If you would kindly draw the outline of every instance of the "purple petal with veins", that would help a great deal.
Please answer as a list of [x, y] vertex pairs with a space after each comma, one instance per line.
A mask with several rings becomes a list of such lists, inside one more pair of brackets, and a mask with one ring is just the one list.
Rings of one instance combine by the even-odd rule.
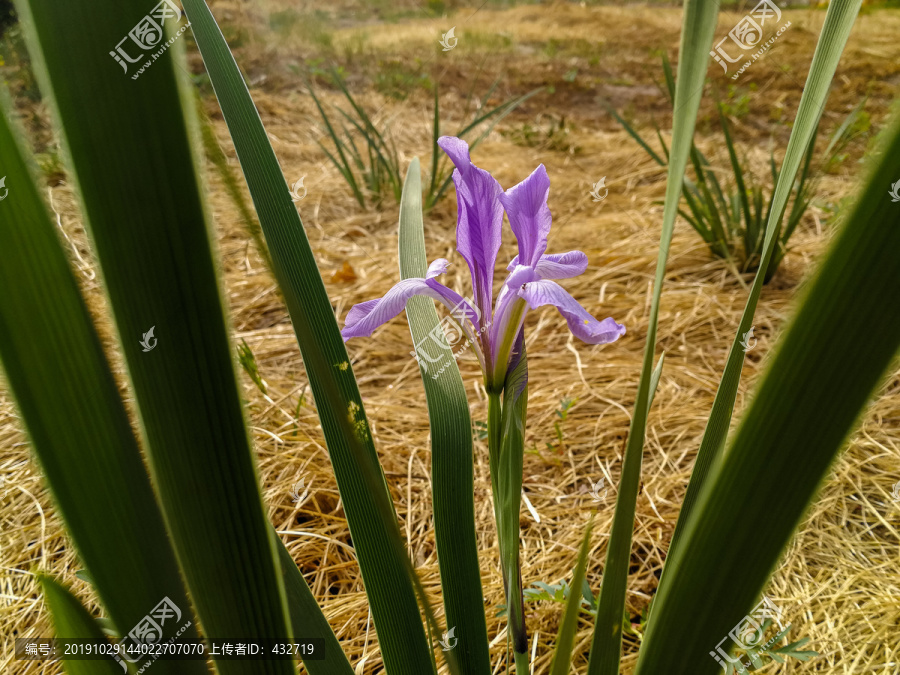
[[438, 258], [429, 265], [426, 274], [426, 279], [432, 279], [446, 273], [450, 264], [448, 260], [443, 258]]
[[390, 289], [384, 297], [355, 305], [348, 313], [341, 333], [344, 341], [357, 337], [369, 337], [375, 329], [391, 320], [404, 309], [409, 298], [419, 295], [430, 297], [441, 302], [450, 308], [455, 319], [470, 319], [476, 331], [480, 329], [479, 312], [460, 295], [434, 279], [446, 269], [447, 260], [439, 259], [430, 265], [427, 279], [415, 278], [403, 280]]
[[[586, 270], [588, 263], [587, 255], [582, 252], [576, 250], [564, 253], [554, 254], [545, 254], [541, 256], [536, 266], [538, 278], [543, 279], [566, 279], [578, 276]], [[517, 254], [506, 269], [513, 270], [519, 263], [519, 257]]]
[[547, 202], [549, 194], [550, 181], [545, 168], [542, 163], [524, 180], [501, 195], [499, 199], [507, 214], [512, 229], [517, 239], [520, 264], [534, 266], [547, 249], [547, 239], [551, 228], [552, 218]]
[[[447, 271], [450, 262], [440, 258], [430, 265], [424, 279], [407, 279], [394, 286], [384, 297], [354, 306], [348, 314], [342, 334], [345, 339], [368, 335], [401, 312], [411, 296], [424, 295], [443, 302], [461, 322], [469, 318], [475, 331], [464, 330], [476, 347], [488, 388], [503, 387], [508, 367], [521, 357], [524, 319], [528, 311], [548, 304], [557, 307], [574, 335], [591, 345], [614, 342], [625, 333], [625, 327], [610, 318], [597, 320], [554, 280], [572, 278], [584, 273], [588, 264], [587, 256], [581, 251], [545, 254], [553, 217], [547, 205], [550, 183], [545, 167], [541, 164], [524, 180], [505, 192], [490, 174], [472, 163], [467, 142], [457, 138], [440, 137], [438, 144], [455, 164], [453, 179], [456, 186], [458, 210], [457, 249], [469, 265], [475, 301], [471, 303], [435, 279]], [[519, 253], [508, 265], [509, 273], [494, 302], [493, 293], [494, 268], [501, 243], [501, 229], [504, 209], [517, 240]]]
[[460, 139], [446, 136], [438, 139], [438, 145], [444, 150], [456, 167], [453, 173], [453, 179], [456, 187], [458, 208], [457, 249], [469, 265], [472, 277], [476, 303], [488, 321], [491, 315], [494, 268], [501, 243], [501, 228], [503, 217], [503, 208], [498, 199], [503, 189], [489, 172], [474, 165], [471, 161], [467, 142]]
[[600, 322], [590, 314], [566, 291], [558, 284], [550, 280], [541, 280], [526, 284], [519, 294], [524, 299], [532, 310], [545, 305], [552, 305], [556, 307], [566, 320], [570, 330], [575, 336], [589, 344], [603, 344], [613, 342], [625, 333], [625, 327], [609, 317]]

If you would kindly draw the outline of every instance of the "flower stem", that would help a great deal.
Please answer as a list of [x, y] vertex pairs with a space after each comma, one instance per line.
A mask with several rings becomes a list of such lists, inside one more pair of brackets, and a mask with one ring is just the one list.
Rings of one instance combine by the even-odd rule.
[[519, 515], [522, 485], [522, 461], [524, 450], [524, 420], [526, 393], [521, 391], [517, 397], [507, 389], [501, 406], [500, 394], [489, 394], [488, 411], [488, 434], [493, 501], [497, 526], [509, 626], [509, 633], [512, 639], [517, 675], [528, 675], [527, 634], [525, 623], [523, 593], [519, 551]]
[[500, 491], [498, 486], [499, 460], [501, 440], [501, 433], [502, 409], [500, 393], [488, 393], [488, 425], [489, 465], [495, 518], [498, 532], [501, 532], [501, 515], [499, 503], [500, 497]]
[[529, 675], [529, 661], [527, 652], [525, 653], [514, 652], [515, 665], [516, 675]]

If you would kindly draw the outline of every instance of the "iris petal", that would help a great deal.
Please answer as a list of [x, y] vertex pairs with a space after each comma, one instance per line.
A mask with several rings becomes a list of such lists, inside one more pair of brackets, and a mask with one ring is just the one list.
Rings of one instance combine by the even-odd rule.
[[444, 274], [448, 269], [450, 264], [448, 260], [440, 257], [431, 263], [426, 273], [426, 279], [431, 279]]
[[554, 254], [546, 254], [541, 257], [536, 266], [537, 275], [541, 279], [565, 279], [577, 277], [586, 271], [588, 261], [587, 256], [583, 252], [576, 250], [564, 253]]
[[457, 249], [469, 266], [472, 277], [476, 303], [483, 314], [489, 318], [491, 311], [494, 268], [501, 243], [501, 228], [503, 216], [503, 208], [498, 199], [503, 189], [489, 172], [474, 165], [471, 161], [467, 142], [454, 137], [441, 137], [437, 144], [444, 150], [456, 167], [453, 173], [453, 179], [456, 187], [458, 208]]
[[554, 305], [566, 320], [570, 331], [578, 338], [589, 344], [604, 344], [613, 342], [625, 333], [626, 327], [609, 318], [599, 321], [590, 314], [566, 291], [558, 284], [550, 280], [540, 280], [528, 284], [520, 291], [520, 295], [532, 309], [547, 305]]
[[429, 279], [416, 278], [406, 279], [396, 284], [381, 298], [367, 301], [356, 305], [349, 310], [341, 333], [345, 342], [351, 338], [369, 336], [379, 327], [394, 318], [404, 309], [409, 298], [419, 295], [430, 297], [445, 304], [451, 311], [454, 318], [461, 320], [470, 319], [476, 331], [480, 329], [480, 316], [477, 310], [459, 294], [435, 280], [433, 276], [442, 273], [446, 267], [439, 258], [429, 268]]
[[[513, 317], [513, 308], [519, 297], [519, 292], [523, 285], [536, 280], [538, 278], [533, 268], [523, 265], [519, 265], [511, 272], [498, 295], [490, 335], [491, 358], [496, 359], [498, 355], [496, 351], [499, 345], [507, 338], [510, 331], [518, 332], [524, 320], [524, 312], [519, 316]], [[511, 318], [515, 320], [515, 325], [510, 325]], [[506, 364], [494, 364], [501, 367]]]
[[508, 216], [510, 224], [518, 243], [520, 264], [534, 267], [547, 248], [547, 241], [551, 226], [552, 218], [547, 202], [549, 194], [550, 181], [545, 168], [542, 163], [524, 180], [501, 195], [499, 199]]
[[[588, 263], [587, 255], [582, 252], [575, 250], [569, 252], [554, 254], [545, 254], [540, 257], [535, 268], [539, 279], [562, 279], [573, 278], [580, 275], [586, 270]], [[506, 268], [511, 271], [518, 265], [520, 259], [517, 254]]]

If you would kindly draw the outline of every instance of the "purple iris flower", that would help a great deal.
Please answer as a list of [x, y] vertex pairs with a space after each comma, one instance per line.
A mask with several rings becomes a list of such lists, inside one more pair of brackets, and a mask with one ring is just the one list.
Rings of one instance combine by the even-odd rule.
[[[398, 282], [384, 297], [355, 305], [348, 313], [342, 333], [344, 340], [371, 335], [375, 329], [398, 315], [412, 296], [424, 295], [444, 303], [462, 322], [462, 326], [474, 348], [483, 369], [487, 389], [501, 391], [516, 340], [522, 328], [527, 310], [547, 305], [554, 305], [566, 320], [571, 332], [588, 344], [612, 343], [625, 333], [625, 327], [609, 317], [599, 322], [554, 280], [577, 277], [587, 269], [587, 255], [580, 251], [552, 254], [545, 254], [552, 218], [547, 203], [550, 181], [543, 163], [529, 177], [505, 192], [491, 174], [471, 163], [467, 142], [455, 137], [441, 137], [438, 143], [456, 167], [453, 174], [458, 204], [457, 249], [469, 266], [472, 279], [474, 304], [436, 280], [451, 264], [445, 259], [436, 259], [429, 267], [425, 278], [412, 278]], [[509, 273], [495, 301], [493, 295], [494, 268], [501, 243], [501, 229], [504, 210], [518, 242], [518, 254], [507, 266]]]

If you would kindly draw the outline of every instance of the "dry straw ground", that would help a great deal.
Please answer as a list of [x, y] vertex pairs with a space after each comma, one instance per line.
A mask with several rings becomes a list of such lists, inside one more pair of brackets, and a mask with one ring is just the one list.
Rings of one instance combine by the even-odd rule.
[[[308, 194], [298, 205], [339, 318], [356, 302], [378, 296], [397, 280], [397, 208], [363, 212], [314, 142], [322, 136], [313, 107], [291, 67], [315, 58], [338, 59], [361, 100], [393, 129], [403, 164], [429, 151], [430, 93], [417, 83], [439, 81], [447, 130], [461, 121], [467, 87], [483, 92], [499, 76], [504, 97], [546, 84], [554, 86], [505, 121], [475, 153], [475, 159], [508, 187], [544, 161], [551, 177], [552, 250], [583, 249], [591, 261], [587, 273], [566, 287], [594, 313], [626, 323], [628, 334], [613, 346], [591, 347], [572, 339], [554, 310], [533, 312], [526, 325], [532, 386], [524, 486], [531, 508], [522, 511], [523, 576], [527, 583], [569, 578], [584, 524], [592, 509], [598, 510], [588, 580], [597, 592], [646, 330], [650, 284], [656, 257], [665, 177], [597, 104], [605, 96], [648, 131], [652, 114], [667, 128], [671, 120], [655, 82], [661, 79], [658, 50], [677, 51], [680, 11], [670, 8], [608, 8], [567, 5], [458, 9], [445, 18], [427, 18], [414, 6], [394, 24], [380, 21], [384, 8], [336, 6], [330, 16], [305, 7], [291, 20], [287, 1], [255, 8], [221, 1], [213, 9], [240, 43], [237, 51], [289, 183], [304, 176]], [[268, 399], [241, 373], [267, 512], [277, 526], [359, 673], [383, 672], [347, 526], [288, 318], [273, 283], [215, 175], [210, 173], [211, 198], [235, 336], [251, 345], [269, 389]], [[770, 666], [772, 673], [900, 673], [900, 502], [891, 499], [891, 487], [900, 477], [900, 373], [894, 372], [870, 407], [791, 544], [767, 591], [820, 659]], [[688, 226], [679, 221], [670, 257], [659, 326], [666, 364], [648, 427], [627, 605], [634, 618], [651, 600], [729, 345], [744, 305], [746, 289], [720, 260], [713, 259]], [[438, 606], [440, 589], [431, 518], [429, 429], [422, 388], [406, 323], [399, 318], [369, 338], [348, 345], [410, 554]], [[60, 672], [55, 667], [12, 661], [12, 637], [50, 635], [47, 613], [31, 575], [38, 568], [63, 578], [83, 599], [94, 600], [89, 586], [74, 576], [80, 566], [46, 490], [8, 392], [0, 391], [0, 470], [2, 477], [2, 670], [15, 674]], [[734, 87], [713, 69], [711, 91], [729, 103], [740, 145], [759, 176], [766, 176], [769, 147], [781, 156], [824, 13], [793, 9], [792, 28]], [[810, 270], [820, 258], [845, 197], [852, 195], [867, 145], [864, 138], [823, 182], [780, 271], [763, 295], [754, 323], [758, 343], [747, 355], [737, 409], [742, 410]], [[823, 123], [831, 131], [865, 93], [873, 130], [882, 126], [900, 78], [900, 12], [878, 10], [860, 17], [838, 72]], [[476, 440], [476, 502], [485, 604], [498, 664], [505, 641], [495, 607], [503, 601], [490, 501], [486, 445]], [[98, 315], [104, 311], [101, 289], [70, 184], [47, 188], [85, 291]], [[466, 268], [454, 250], [455, 199], [442, 201], [425, 219], [428, 254], [454, 261], [447, 283], [464, 289]], [[529, 633], [536, 646], [536, 674], [547, 672], [561, 605], [542, 602], [528, 604]], [[700, 147], [724, 167], [726, 160], [708, 96], [697, 128]], [[475, 361], [463, 356], [461, 364], [476, 423], [487, 417]], [[583, 620], [576, 644], [576, 672], [584, 674], [591, 624]], [[558, 442], [553, 426], [562, 399], [575, 399]], [[455, 24], [458, 48], [442, 54], [437, 37]], [[234, 161], [224, 124], [210, 99], [218, 137]], [[606, 175], [609, 197], [593, 202], [589, 188]], [[624, 672], [634, 666], [638, 643], [626, 636]], [[587, 491], [602, 477], [610, 490], [598, 505]], [[311, 493], [301, 504], [292, 502], [291, 489], [302, 478]], [[718, 34], [723, 36], [741, 14], [723, 10]], [[120, 374], [111, 326], [100, 324]], [[562, 118], [567, 134], [548, 137], [547, 131]], [[512, 236], [506, 236], [501, 261], [513, 250]]]

